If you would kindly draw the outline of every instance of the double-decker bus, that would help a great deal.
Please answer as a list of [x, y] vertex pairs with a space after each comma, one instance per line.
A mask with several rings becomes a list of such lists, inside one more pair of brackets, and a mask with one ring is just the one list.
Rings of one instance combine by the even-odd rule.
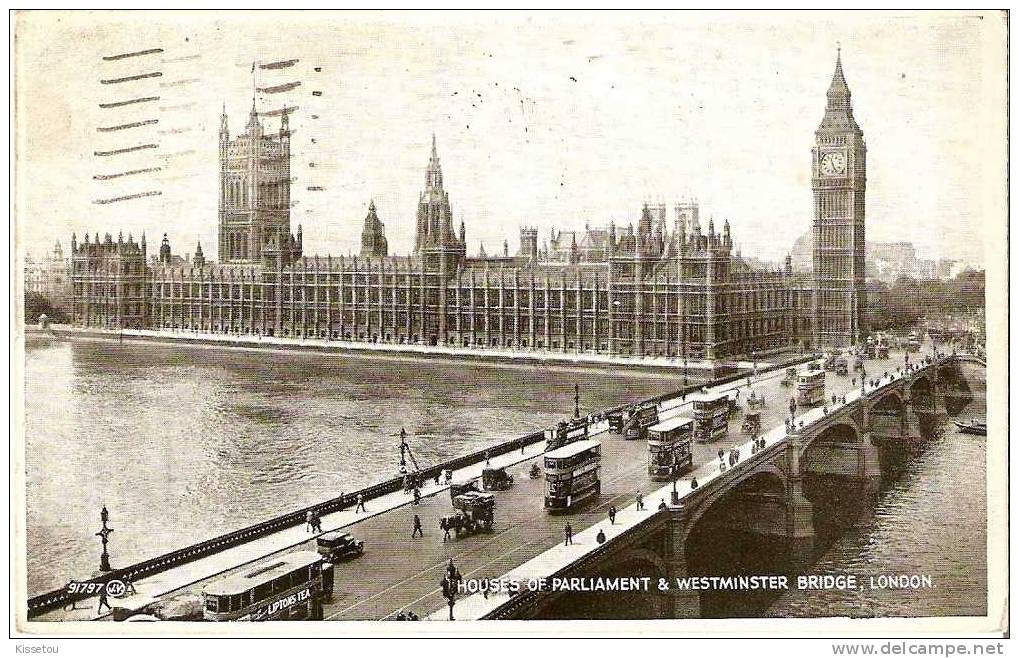
[[250, 567], [241, 572], [212, 582], [203, 589], [204, 607], [203, 616], [206, 621], [269, 621], [292, 620], [322, 620], [322, 601], [331, 594], [332, 586], [331, 565], [324, 565], [322, 556], [318, 552], [305, 550], [284, 554], [269, 563]]
[[601, 455], [601, 444], [599, 440], [587, 439], [574, 442], [545, 454], [544, 460], [546, 485], [545, 508], [550, 513], [566, 512], [600, 493], [600, 479], [599, 474]]
[[648, 459], [648, 471], [651, 479], [657, 481], [669, 480], [691, 469], [692, 465], [691, 443], [694, 431], [694, 420], [683, 417], [675, 417], [658, 423], [647, 429]]
[[694, 432], [694, 437], [697, 442], [701, 443], [713, 441], [728, 435], [728, 417], [730, 409], [730, 399], [728, 395], [720, 394], [704, 400], [693, 400]]
[[657, 403], [651, 402], [646, 402], [633, 409], [628, 420], [624, 426], [624, 438], [628, 440], [635, 440], [644, 439], [647, 428], [658, 422], [658, 407]]
[[796, 395], [796, 399], [797, 405], [804, 406], [810, 406], [818, 404], [824, 401], [825, 395], [825, 372], [822, 370], [812, 370], [798, 376], [797, 380]]

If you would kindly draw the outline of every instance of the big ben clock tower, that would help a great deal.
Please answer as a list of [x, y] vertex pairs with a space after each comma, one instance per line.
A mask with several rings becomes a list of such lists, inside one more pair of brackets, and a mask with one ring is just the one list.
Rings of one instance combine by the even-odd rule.
[[814, 295], [813, 300], [813, 336], [817, 347], [841, 347], [858, 343], [866, 335], [865, 230], [866, 149], [862, 131], [853, 117], [850, 92], [844, 77], [839, 52], [833, 78], [827, 94], [827, 106], [821, 123], [815, 134], [815, 144], [812, 150], [812, 187], [814, 195], [814, 217], [812, 230]]

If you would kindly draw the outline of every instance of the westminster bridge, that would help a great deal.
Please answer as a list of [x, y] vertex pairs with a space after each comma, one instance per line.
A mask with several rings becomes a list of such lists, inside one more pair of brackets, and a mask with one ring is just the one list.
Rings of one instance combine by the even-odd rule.
[[[913, 356], [910, 366], [902, 353], [893, 352], [888, 360], [864, 359], [868, 382], [861, 388], [858, 375], [829, 375], [825, 393], [841, 400], [795, 414], [791, 431], [787, 431], [789, 389], [781, 385], [784, 365], [761, 370], [749, 387], [767, 403], [762, 412], [761, 449], [743, 440], [735, 418], [728, 439], [694, 446], [694, 471], [666, 487], [647, 478], [647, 444], [608, 434], [604, 420], [589, 427], [602, 441], [602, 492], [599, 500], [565, 517], [547, 515], [542, 508], [544, 481], [526, 476], [532, 464], [541, 464], [546, 436], [540, 432], [424, 469], [421, 504], [415, 506], [397, 476], [364, 490], [368, 512], [357, 514], [350, 493], [312, 507], [321, 515], [323, 531], [343, 528], [366, 542], [364, 556], [337, 566], [334, 594], [324, 611], [326, 620], [391, 619], [407, 609], [439, 619], [448, 614], [439, 583], [450, 558], [466, 578], [481, 579], [507, 577], [522, 580], [560, 576], [642, 576], [674, 579], [704, 571], [696, 565], [704, 537], [721, 527], [739, 528], [744, 533], [781, 540], [782, 551], [807, 555], [819, 526], [832, 508], [814, 504], [829, 491], [815, 476], [837, 477], [864, 491], [874, 491], [884, 461], [893, 458], [901, 446], [920, 441], [922, 427], [959, 408], [972, 394], [959, 366], [971, 356]], [[113, 604], [140, 611], [153, 603], [197, 594], [209, 582], [292, 550], [314, 549], [314, 537], [304, 529], [305, 508], [141, 563], [94, 576], [93, 581], [116, 578], [132, 581], [139, 592]], [[635, 592], [605, 596], [525, 590], [511, 594], [464, 595], [454, 603], [456, 618], [659, 617], [700, 616], [703, 611], [697, 592]], [[442, 542], [437, 520], [451, 511], [447, 484], [431, 481], [441, 468], [453, 469], [455, 482], [479, 477], [486, 461], [509, 470], [516, 478], [510, 490], [498, 492], [494, 532]], [[28, 617], [37, 621], [110, 619], [96, 612], [96, 599], [59, 590], [29, 599]], [[673, 391], [655, 398], [660, 419], [689, 415], [693, 400], [723, 392], [748, 391], [745, 375], [720, 381], [702, 391]], [[722, 471], [716, 452], [740, 449], [740, 461]], [[418, 514], [425, 525], [425, 538], [411, 539], [412, 519]], [[561, 546], [565, 520], [575, 529], [573, 546]], [[619, 509], [614, 525], [605, 516], [610, 505]], [[636, 510], [636, 495], [643, 495], [647, 509]], [[594, 540], [598, 529], [607, 535], [603, 545]]]
[[[458, 618], [513, 619], [610, 618], [698, 618], [705, 615], [701, 592], [738, 583], [740, 574], [705, 569], [702, 536], [724, 529], [735, 530], [739, 536], [765, 537], [785, 553], [786, 572], [803, 573], [802, 567], [811, 558], [817, 525], [829, 519], [819, 518], [813, 501], [824, 498], [828, 514], [839, 514], [839, 504], [855, 509], [875, 492], [882, 476], [882, 464], [921, 445], [931, 430], [971, 399], [970, 385], [959, 369], [964, 361], [985, 367], [984, 360], [970, 355], [938, 354], [870, 379], [837, 399], [794, 416], [795, 420], [738, 445], [739, 459], [734, 463], [725, 458], [705, 465], [646, 497], [643, 510], [635, 504], [617, 512], [616, 522], [603, 522], [580, 533], [570, 546], [560, 545], [501, 577], [503, 586], [511, 582], [519, 591], [475, 594], [456, 604]], [[638, 578], [642, 586], [626, 591], [603, 592], [615, 581]], [[743, 579], [743, 586], [769, 587], [759, 576], [757, 584]], [[438, 609], [431, 618], [443, 619], [448, 611]], [[602, 543], [595, 539], [596, 530], [604, 534]], [[838, 490], [832, 501], [831, 482]]]

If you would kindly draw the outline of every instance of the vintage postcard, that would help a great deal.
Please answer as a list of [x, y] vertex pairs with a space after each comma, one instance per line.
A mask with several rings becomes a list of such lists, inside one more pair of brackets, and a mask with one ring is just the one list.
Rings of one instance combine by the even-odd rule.
[[549, 12], [35, 11], [12, 13], [14, 317], [11, 457], [13, 628], [23, 636], [525, 635], [899, 636], [1007, 634], [1007, 12]]

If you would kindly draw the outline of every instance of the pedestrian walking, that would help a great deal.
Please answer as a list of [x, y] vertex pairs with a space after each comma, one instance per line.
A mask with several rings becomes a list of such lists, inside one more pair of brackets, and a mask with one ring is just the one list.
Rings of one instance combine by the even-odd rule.
[[355, 513], [359, 513], [362, 511], [366, 513], [365, 501], [362, 493], [359, 493], [357, 497], [357, 505], [355, 509]]
[[105, 585], [99, 590], [99, 598], [97, 610], [97, 614], [101, 614], [103, 606], [106, 606], [107, 610], [112, 611], [112, 607], [109, 602], [108, 598], [108, 594]]
[[637, 511], [638, 510], [644, 510], [644, 504], [642, 495], [639, 491], [636, 496]]
[[663, 511], [667, 509], [667, 506], [664, 500], [664, 498], [662, 498], [658, 507], [658, 511]]
[[616, 515], [616, 509], [614, 505], [611, 505], [608, 511], [608, 517], [610, 521], [610, 524], [614, 524], [615, 519]]
[[573, 541], [572, 540], [573, 530], [571, 524], [567, 522], [564, 529], [565, 537], [565, 545], [572, 545]]
[[724, 456], [724, 450], [721, 448], [719, 448], [717, 453], [719, 458], [722, 459]]
[[314, 514], [312, 510], [308, 510], [306, 514], [306, 532], [314, 532]]
[[690, 484], [691, 490], [696, 489], [698, 486], [697, 478], [693, 477]]
[[606, 537], [604, 531], [600, 528], [596, 536], [596, 540], [598, 544], [602, 544], [606, 541]]
[[487, 450], [485, 453], [485, 460], [486, 466], [490, 466], [490, 454]]
[[423, 538], [423, 533], [421, 521], [419, 515], [415, 514], [413, 518], [413, 524], [412, 539], [417, 535]]

